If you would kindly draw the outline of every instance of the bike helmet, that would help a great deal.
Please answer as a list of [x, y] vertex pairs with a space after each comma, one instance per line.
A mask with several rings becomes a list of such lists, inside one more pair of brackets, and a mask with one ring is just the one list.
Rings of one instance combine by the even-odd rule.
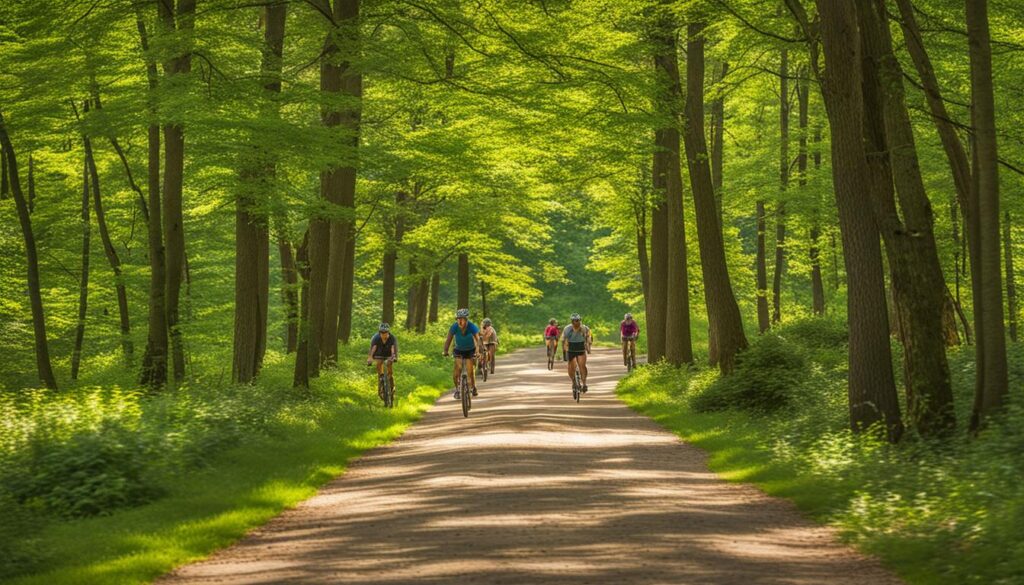
[[482, 322], [483, 325], [491, 325], [492, 323], [491, 319], [487, 318], [485, 318]]
[[624, 315], [624, 319], [627, 320], [632, 320], [633, 318], [633, 317], [632, 313], [627, 313]]
[[570, 317], [570, 320], [573, 321], [577, 321], [581, 320], [581, 316], [577, 313], [573, 313]]
[[469, 310], [466, 308], [461, 308], [456, 311], [456, 318], [467, 318], [468, 320], [469, 314]]
[[549, 321], [549, 325], [555, 325], [557, 324], [557, 320], [555, 318], [551, 318]]
[[390, 326], [388, 323], [384, 323], [382, 322], [379, 326], [379, 332], [389, 332], [390, 330]]

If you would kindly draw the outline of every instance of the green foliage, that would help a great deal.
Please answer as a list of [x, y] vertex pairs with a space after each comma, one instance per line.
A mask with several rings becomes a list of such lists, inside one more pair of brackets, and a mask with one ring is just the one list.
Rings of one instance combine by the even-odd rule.
[[[843, 537], [877, 557], [914, 585], [1017, 583], [1024, 572], [1024, 522], [1024, 492], [1020, 480], [1024, 472], [1024, 409], [1016, 396], [1004, 415], [993, 420], [977, 439], [963, 431], [939, 444], [910, 436], [895, 446], [867, 434], [852, 435], [845, 415], [846, 399], [845, 369], [808, 357], [800, 376], [805, 380], [790, 407], [775, 412], [730, 410], [700, 412], [695, 408], [702, 395], [721, 381], [713, 370], [689, 371], [661, 366], [642, 368], [619, 383], [618, 394], [633, 408], [648, 415], [689, 442], [710, 451], [710, 468], [732, 481], [753, 482], [771, 494], [790, 498], [819, 520], [838, 528]], [[973, 386], [972, 347], [956, 349], [950, 354], [959, 420], [965, 420], [970, 408]], [[807, 324], [782, 327], [778, 337], [788, 341], [768, 341], [770, 348], [793, 347], [807, 356], [820, 356], [819, 343], [840, 337], [838, 328], [818, 339], [793, 335]], [[1011, 366], [1011, 388], [1024, 383], [1024, 368]], [[1021, 344], [1010, 344], [1011, 364], [1024, 364]]]
[[[308, 391], [290, 391], [290, 360], [271, 354], [265, 373], [256, 385], [226, 386], [215, 377], [172, 391], [151, 395], [92, 387], [72, 389], [56, 394], [43, 391], [0, 395], [0, 507], [0, 580], [19, 576], [15, 583], [118, 583], [147, 581], [177, 565], [208, 554], [313, 493], [318, 486], [342, 472], [346, 461], [363, 450], [394, 438], [431, 405], [448, 382], [450, 363], [440, 358], [440, 333], [418, 336], [401, 333], [402, 360], [396, 367], [397, 409], [384, 409], [377, 400], [372, 372], [363, 365], [365, 346], [343, 347], [341, 368], [324, 372]], [[501, 338], [505, 350], [524, 342], [515, 335]]]
[[753, 412], [768, 413], [790, 406], [804, 379], [806, 364], [799, 347], [776, 334], [767, 333], [754, 339], [749, 348], [737, 356], [736, 366], [732, 374], [717, 379], [693, 399], [693, 408], [700, 412], [734, 408]]

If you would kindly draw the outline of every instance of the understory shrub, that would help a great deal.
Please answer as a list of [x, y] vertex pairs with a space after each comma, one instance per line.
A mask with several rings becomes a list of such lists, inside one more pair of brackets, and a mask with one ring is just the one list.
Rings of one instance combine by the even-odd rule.
[[738, 355], [734, 370], [730, 375], [719, 377], [702, 392], [694, 396], [692, 403], [695, 410], [703, 412], [733, 408], [753, 412], [772, 412], [790, 405], [805, 375], [806, 362], [799, 348], [779, 335], [768, 333], [753, 340], [749, 348]]

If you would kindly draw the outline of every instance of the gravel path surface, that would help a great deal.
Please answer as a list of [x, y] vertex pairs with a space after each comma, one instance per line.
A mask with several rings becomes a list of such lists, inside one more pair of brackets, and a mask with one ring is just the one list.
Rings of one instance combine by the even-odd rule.
[[624, 373], [620, 352], [602, 349], [591, 355], [589, 391], [578, 405], [571, 400], [571, 386], [562, 364], [547, 372], [543, 351], [526, 350], [498, 358], [495, 377], [479, 385], [480, 393], [467, 420], [449, 392], [398, 441], [367, 453], [316, 495], [203, 562], [185, 566], [162, 579], [160, 583], [352, 583], [386, 585], [414, 583], [505, 584], [783, 584], [880, 585], [901, 583], [877, 563], [838, 543], [833, 532], [804, 519], [790, 503], [766, 496], [752, 487], [727, 483], [708, 470], [704, 453], [627, 408], [614, 396], [615, 381]]

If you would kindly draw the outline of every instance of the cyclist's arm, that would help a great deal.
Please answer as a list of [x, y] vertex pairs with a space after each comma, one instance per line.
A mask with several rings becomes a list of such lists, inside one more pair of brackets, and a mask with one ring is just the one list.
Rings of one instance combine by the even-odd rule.
[[369, 351], [368, 357], [368, 361], [372, 361], [377, 347], [376, 344], [372, 344]]
[[392, 340], [394, 341], [392, 345], [391, 352], [392, 359], [393, 361], [397, 361], [398, 347], [397, 339]]
[[449, 349], [453, 338], [453, 333], [449, 332], [445, 340], [443, 353], [446, 355], [449, 353]]
[[482, 341], [481, 341], [479, 333], [476, 333], [473, 337], [475, 348], [475, 352], [478, 356], [481, 352], [480, 349], [482, 345]]

